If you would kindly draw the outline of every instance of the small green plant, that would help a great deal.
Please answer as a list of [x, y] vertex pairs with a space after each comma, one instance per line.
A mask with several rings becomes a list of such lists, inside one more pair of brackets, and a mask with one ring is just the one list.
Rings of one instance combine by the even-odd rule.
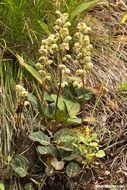
[[[37, 70], [26, 65], [21, 57], [17, 56], [21, 64], [39, 81], [42, 91], [41, 100], [40, 100], [43, 106], [43, 112], [44, 116], [43, 123], [45, 127], [43, 130], [33, 131], [29, 134], [29, 139], [35, 143], [35, 146], [40, 159], [44, 164], [46, 177], [54, 175], [55, 171], [65, 171], [68, 177], [74, 177], [80, 173], [83, 165], [87, 165], [97, 157], [101, 158], [105, 156], [104, 151], [99, 149], [99, 141], [96, 133], [93, 133], [89, 127], [84, 127], [84, 132], [79, 130], [75, 133], [70, 125], [79, 124], [83, 127], [83, 121], [84, 115], [82, 103], [85, 101], [90, 100], [92, 96], [91, 92], [87, 90], [86, 86], [87, 74], [93, 66], [91, 59], [91, 50], [92, 46], [89, 38], [88, 33], [91, 29], [82, 22], [77, 25], [77, 31], [74, 36], [70, 36], [69, 27], [71, 24], [68, 20], [68, 13], [61, 14], [59, 11], [56, 11], [58, 18], [55, 22], [54, 33], [49, 35], [47, 38], [42, 40], [42, 44], [39, 51], [40, 55], [39, 61], [36, 65]], [[28, 162], [23, 156], [19, 156], [13, 159], [12, 166], [13, 170], [22, 177], [26, 176], [28, 172]], [[16, 89], [24, 105], [28, 92], [21, 86], [17, 84]], [[72, 73], [71, 69], [69, 66], [70, 63], [78, 68]], [[70, 42], [70, 41], [72, 41], [72, 46]]]
[[91, 134], [91, 133], [88, 127], [87, 127], [86, 131], [83, 133], [80, 132], [76, 133], [72, 131], [73, 130], [67, 128], [63, 129], [60, 130], [53, 135], [52, 135], [51, 131], [49, 134], [45, 134], [45, 133], [41, 131], [33, 132], [30, 133], [29, 138], [33, 141], [38, 143], [41, 144], [37, 146], [37, 152], [41, 155], [41, 159], [46, 163], [45, 169], [46, 173], [46, 175], [53, 175], [56, 169], [57, 170], [62, 170], [63, 172], [64, 168], [66, 173], [69, 177], [74, 177], [80, 173], [81, 171], [81, 166], [83, 165], [87, 165], [96, 157], [101, 158], [105, 156], [105, 154], [103, 150], [99, 150], [99, 145], [98, 143], [99, 141], [96, 133]]
[[127, 82], [121, 81], [121, 82], [118, 87], [118, 89], [121, 95], [122, 94], [123, 95], [127, 93]]

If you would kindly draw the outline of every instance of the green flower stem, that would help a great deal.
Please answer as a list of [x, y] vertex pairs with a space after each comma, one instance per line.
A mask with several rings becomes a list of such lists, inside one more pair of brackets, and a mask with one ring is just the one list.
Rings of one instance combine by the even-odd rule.
[[62, 78], [62, 71], [60, 69], [60, 81], [57, 93], [56, 103], [55, 108], [55, 119], [56, 121], [57, 111], [57, 107], [58, 103], [61, 90]]
[[[84, 119], [84, 113], [85, 115], [84, 110], [84, 104], [83, 102], [82, 109], [82, 121], [81, 125], [83, 125]], [[85, 92], [85, 86], [84, 79], [84, 75], [82, 75], [82, 79], [83, 89], [83, 95]]]

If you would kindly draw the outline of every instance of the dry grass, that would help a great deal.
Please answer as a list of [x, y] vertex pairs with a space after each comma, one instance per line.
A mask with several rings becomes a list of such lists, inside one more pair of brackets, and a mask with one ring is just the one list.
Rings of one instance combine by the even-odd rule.
[[[96, 51], [93, 52], [94, 62], [94, 68], [92, 72], [89, 76], [88, 85], [96, 87], [96, 91], [100, 85], [104, 92], [105, 93], [99, 93], [97, 97], [96, 104], [92, 107], [86, 109], [86, 113], [92, 113], [87, 116], [94, 116], [97, 121], [95, 129], [100, 135], [101, 143], [105, 151], [107, 156], [103, 163], [100, 163], [99, 166], [95, 164], [93, 167], [94, 183], [113, 184], [125, 184], [127, 175], [127, 98], [120, 95], [118, 87], [122, 80], [123, 81], [127, 82], [127, 50], [126, 52], [127, 44], [127, 23], [123, 24], [125, 25], [120, 24], [120, 20], [121, 16], [126, 9], [124, 5], [118, 6], [113, 0], [109, 7], [97, 8], [87, 14], [85, 20], [91, 25], [92, 29], [91, 35], [92, 41]], [[110, 171], [107, 176], [105, 171]]]

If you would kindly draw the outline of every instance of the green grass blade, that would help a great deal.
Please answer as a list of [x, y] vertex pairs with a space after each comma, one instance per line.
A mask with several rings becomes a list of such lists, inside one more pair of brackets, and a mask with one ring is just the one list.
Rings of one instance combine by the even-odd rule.
[[99, 0], [92, 0], [92, 1], [84, 3], [81, 3], [71, 14], [71, 19], [72, 19], [79, 14], [84, 11], [92, 7], [98, 3], [99, 2], [101, 1]]
[[42, 78], [34, 68], [26, 63], [25, 63], [23, 58], [17, 54], [16, 56], [20, 64], [21, 65], [30, 73], [31, 73], [32, 76], [37, 80], [38, 80], [38, 81], [41, 85], [43, 81], [42, 82]]
[[38, 21], [38, 22], [43, 30], [44, 30], [45, 33], [49, 35], [50, 33], [50, 32], [47, 25], [43, 22], [39, 20]]

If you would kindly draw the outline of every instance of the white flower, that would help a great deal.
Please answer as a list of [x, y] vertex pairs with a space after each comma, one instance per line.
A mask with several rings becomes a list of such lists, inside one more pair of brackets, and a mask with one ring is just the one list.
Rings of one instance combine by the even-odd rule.
[[69, 41], [73, 38], [71, 36], [67, 36], [66, 39], [68, 41]]
[[61, 84], [61, 88], [63, 88], [69, 84], [65, 81], [64, 80]]
[[48, 60], [46, 63], [48, 65], [50, 65], [54, 62], [52, 60]]
[[65, 25], [65, 27], [71, 26], [71, 23], [70, 22], [66, 22]]
[[86, 56], [85, 59], [86, 62], [90, 62], [91, 60], [91, 56]]
[[58, 15], [61, 15], [61, 12], [57, 10], [57, 11], [54, 12]]
[[38, 69], [43, 69], [43, 65], [41, 63], [37, 63], [36, 66]]
[[41, 76], [45, 76], [47, 73], [43, 70], [39, 70], [38, 72]]
[[46, 80], [51, 81], [51, 76], [47, 75], [45, 78]]
[[68, 13], [64, 13], [62, 16], [66, 18], [68, 18]]
[[58, 47], [58, 45], [57, 44], [54, 44], [50, 47], [53, 49], [57, 49]]
[[78, 84], [78, 82], [76, 81], [75, 82], [74, 80], [73, 85], [75, 88]]
[[25, 88], [20, 85], [16, 85], [16, 91], [18, 92], [25, 91]]
[[70, 74], [71, 73], [69, 68], [68, 67], [65, 71], [66, 74]]
[[71, 55], [67, 54], [66, 57], [69, 59], [71, 59]]
[[62, 69], [66, 69], [66, 66], [63, 64], [61, 64], [57, 66], [59, 67], [57, 68]]
[[64, 62], [68, 60], [66, 56], [64, 56], [62, 60]]
[[81, 52], [77, 54], [77, 57], [80, 58], [82, 57], [82, 53]]
[[83, 75], [84, 74], [84, 70], [82, 69], [78, 69], [76, 72], [77, 75]]
[[27, 91], [23, 91], [19, 94], [23, 97], [27, 97], [28, 96], [28, 92]]
[[60, 43], [60, 48], [62, 51], [67, 50], [69, 50], [69, 46], [68, 43], [62, 43], [61, 45]]
[[55, 25], [54, 29], [55, 28], [57, 30], [61, 29], [60, 28], [59, 25]]
[[87, 68], [90, 69], [93, 67], [93, 63], [89, 62], [87, 65]]
[[46, 41], [46, 39], [44, 39], [40, 42], [44, 45], [45, 45]]
[[43, 61], [42, 60], [45, 62], [47, 60], [45, 56], [41, 56], [39, 59], [39, 61]]
[[76, 48], [79, 48], [80, 46], [80, 44], [78, 42], [74, 44], [75, 49]]
[[87, 35], [84, 36], [84, 41], [88, 43], [90, 43], [89, 36]]
[[65, 35], [68, 35], [69, 33], [69, 32], [68, 28], [62, 28], [61, 33]]

